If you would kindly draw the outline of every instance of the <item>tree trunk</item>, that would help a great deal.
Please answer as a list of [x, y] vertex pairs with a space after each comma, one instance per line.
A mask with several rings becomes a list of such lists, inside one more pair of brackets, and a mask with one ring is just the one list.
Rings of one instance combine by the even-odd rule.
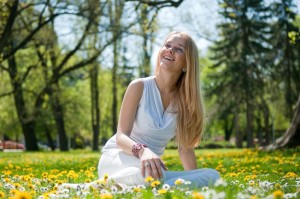
[[239, 122], [239, 117], [238, 108], [236, 108], [234, 115], [234, 125], [236, 136], [236, 147], [239, 148], [243, 148], [243, 136], [240, 131]]
[[63, 107], [60, 102], [57, 89], [54, 92], [53, 87], [59, 88], [58, 87], [58, 83], [56, 83], [50, 90], [48, 94], [49, 94], [50, 101], [52, 112], [54, 117], [57, 130], [59, 139], [59, 147], [61, 151], [67, 151], [69, 150], [68, 141], [65, 129], [64, 120]]
[[54, 141], [49, 130], [48, 126], [46, 125], [44, 125], [45, 132], [47, 139], [48, 144], [52, 151], [56, 150], [55, 149]]
[[31, 118], [26, 108], [22, 87], [18, 74], [15, 56], [13, 55], [8, 59], [9, 69], [9, 73], [11, 82], [14, 92], [14, 99], [17, 113], [19, 121], [20, 121], [25, 141], [26, 150], [31, 151], [38, 151], [37, 141], [35, 133], [35, 127], [36, 123], [35, 118], [31, 116]]
[[100, 117], [99, 98], [99, 94], [98, 75], [98, 66], [95, 62], [90, 71], [90, 77], [91, 97], [91, 108], [92, 120], [93, 140], [93, 151], [98, 151], [99, 141], [99, 137], [100, 121]]
[[117, 77], [118, 61], [117, 44], [117, 40], [116, 40], [113, 45], [114, 63], [112, 70], [112, 92], [113, 96], [112, 103], [112, 126], [113, 134], [116, 133], [117, 129], [117, 105], [118, 107], [117, 98]]
[[224, 127], [225, 137], [225, 141], [230, 141], [231, 135], [233, 130], [234, 124], [234, 117], [233, 120], [228, 121], [228, 120], [226, 117], [224, 120]]
[[300, 146], [300, 94], [299, 96], [294, 113], [294, 115], [291, 123], [290, 126], [282, 136], [275, 141], [276, 142], [266, 147], [267, 150], [270, 150], [280, 148], [290, 148]]

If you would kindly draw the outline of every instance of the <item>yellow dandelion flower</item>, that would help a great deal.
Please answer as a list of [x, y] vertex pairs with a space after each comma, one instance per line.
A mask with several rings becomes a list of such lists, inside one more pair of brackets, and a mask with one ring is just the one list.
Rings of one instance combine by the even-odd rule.
[[8, 163], [10, 164], [8, 165], [10, 169], [13, 169], [14, 167], [12, 163]]
[[30, 185], [29, 183], [28, 188], [32, 190], [35, 189], [35, 185], [31, 184]]
[[280, 190], [276, 190], [278, 191], [274, 191], [273, 194], [274, 199], [282, 199], [284, 195], [284, 193]]
[[254, 186], [255, 182], [252, 180], [250, 180], [249, 183], [250, 186]]
[[104, 193], [100, 195], [100, 198], [103, 199], [112, 199], [113, 197], [114, 196], [110, 193]]
[[104, 179], [100, 179], [96, 181], [97, 186], [98, 185], [102, 184], [106, 184], [106, 181]]
[[292, 172], [288, 172], [284, 177], [285, 178], [297, 178], [297, 174], [296, 174]]
[[155, 179], [150, 176], [149, 176], [145, 178], [145, 182], [151, 182]]
[[165, 189], [160, 189], [156, 192], [159, 192], [157, 193], [161, 195], [167, 193], [167, 190]]
[[5, 193], [1, 191], [0, 192], [0, 198], [5, 198]]
[[175, 181], [175, 185], [179, 185], [183, 183], [184, 182], [183, 179], [178, 179]]
[[59, 185], [63, 184], [63, 181], [61, 180], [56, 180], [56, 183]]
[[85, 182], [86, 183], [90, 183], [92, 181], [90, 179], [86, 179]]
[[95, 171], [96, 168], [94, 167], [92, 167], [88, 170], [93, 171]]
[[282, 186], [278, 183], [276, 183], [275, 186], [276, 189], [280, 189], [281, 187]]
[[10, 170], [4, 170], [2, 173], [7, 176], [10, 176], [12, 173], [12, 171]]
[[155, 187], [161, 184], [160, 182], [156, 180], [157, 181], [153, 181], [151, 184], [152, 187]]
[[13, 189], [8, 192], [12, 195], [15, 195], [18, 191], [19, 190]]
[[42, 172], [42, 177], [45, 178], [48, 176], [48, 173], [44, 172], [43, 174]]
[[105, 181], [107, 180], [109, 176], [108, 176], [107, 172], [106, 175], [105, 173], [103, 177]]
[[133, 192], [137, 192], [135, 193], [140, 192], [141, 192], [141, 188], [137, 187], [134, 187], [133, 190]]
[[10, 183], [10, 178], [4, 178], [4, 182], [8, 183], [9, 181]]
[[254, 195], [249, 198], [251, 199], [257, 199], [257, 197], [258, 196]]
[[32, 196], [35, 196], [36, 194], [37, 193], [33, 190], [32, 190], [28, 193]]
[[30, 194], [27, 192], [17, 191], [14, 197], [12, 198], [17, 199], [31, 199], [32, 198]]
[[203, 195], [202, 194], [198, 192], [194, 192], [192, 195], [192, 198], [195, 199], [205, 199]]

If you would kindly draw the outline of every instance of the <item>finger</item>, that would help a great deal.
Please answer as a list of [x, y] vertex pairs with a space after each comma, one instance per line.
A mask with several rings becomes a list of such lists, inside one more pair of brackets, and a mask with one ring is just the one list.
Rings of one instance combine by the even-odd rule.
[[168, 169], [164, 163], [165, 162], [160, 161], [161, 167], [165, 170], [167, 171]]
[[[151, 176], [152, 176], [151, 172], [152, 174], [151, 167], [151, 163], [149, 161], [145, 161], [144, 165], [143, 163], [144, 176], [142, 177], [145, 177], [146, 176], [146, 177]], [[147, 174], [147, 176], [146, 175]]]
[[151, 167], [152, 173], [154, 178], [156, 179], [161, 178], [159, 176], [159, 172], [157, 166], [156, 165], [156, 161], [152, 161], [154, 162], [151, 162]]
[[146, 170], [144, 161], [142, 161], [141, 164], [141, 173], [144, 178], [145, 176], [145, 174]]
[[161, 161], [162, 160], [159, 159], [155, 160], [155, 164], [157, 172], [157, 174], [158, 178], [162, 178], [163, 174], [162, 173], [161, 165]]

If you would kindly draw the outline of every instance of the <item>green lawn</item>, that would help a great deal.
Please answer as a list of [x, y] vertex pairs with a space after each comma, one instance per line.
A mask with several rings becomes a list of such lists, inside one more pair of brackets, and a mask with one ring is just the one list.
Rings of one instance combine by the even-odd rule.
[[[198, 166], [214, 168], [220, 172], [222, 179], [212, 187], [205, 187], [198, 190], [192, 190], [187, 187], [187, 182], [178, 181], [178, 185], [174, 187], [169, 187], [163, 184], [155, 181], [149, 182], [149, 187], [138, 186], [124, 189], [106, 181], [97, 181], [97, 187], [90, 187], [87, 189], [63, 189], [60, 185], [65, 182], [72, 183], [78, 183], [91, 182], [97, 180], [97, 164], [101, 153], [82, 151], [60, 152], [0, 152], [0, 198], [6, 198], [13, 197], [22, 199], [31, 198], [214, 198], [300, 198], [300, 149], [281, 150], [270, 152], [265, 152], [245, 149], [197, 150], [196, 154], [198, 158]], [[169, 170], [181, 170], [182, 168], [176, 150], [167, 150], [163, 158]]]

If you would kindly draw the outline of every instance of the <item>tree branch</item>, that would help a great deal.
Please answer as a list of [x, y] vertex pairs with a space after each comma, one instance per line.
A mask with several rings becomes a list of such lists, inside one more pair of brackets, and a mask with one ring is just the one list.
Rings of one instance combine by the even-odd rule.
[[[177, 7], [184, 1], [182, 0], [176, 0], [178, 1], [168, 0], [155, 1], [147, 0], [139, 0], [138, 2], [146, 4], [150, 6], [154, 6], [162, 8], [163, 7]], [[125, 2], [136, 1], [138, 0], [125, 0]]]
[[74, 49], [67, 54], [61, 62], [57, 68], [56, 71], [56, 72], [60, 73], [59, 72], [70, 58], [71, 58], [71, 56], [75, 54], [78, 49], [80, 48], [83, 43], [85, 39], [88, 34], [88, 32], [90, 28], [93, 23], [93, 20], [95, 19], [90, 19], [88, 23], [82, 36], [77, 44]]
[[25, 46], [33, 37], [39, 30], [53, 20], [55, 17], [66, 14], [75, 14], [73, 13], [63, 12], [65, 13], [58, 13], [53, 15], [47, 20], [42, 23], [31, 32], [20, 44], [7, 54], [6, 53], [3, 57], [3, 61], [4, 60], [8, 58], [14, 54], [21, 48]]
[[17, 15], [18, 3], [20, 1], [16, 0], [15, 0], [10, 10], [10, 14], [7, 21], [4, 31], [0, 39], [0, 53], [3, 52], [4, 46], [5, 46], [7, 41], [8, 41], [8, 38], [11, 34], [12, 28]]
[[0, 97], [4, 97], [10, 95], [14, 93], [14, 90], [11, 91], [6, 93], [0, 93]]

